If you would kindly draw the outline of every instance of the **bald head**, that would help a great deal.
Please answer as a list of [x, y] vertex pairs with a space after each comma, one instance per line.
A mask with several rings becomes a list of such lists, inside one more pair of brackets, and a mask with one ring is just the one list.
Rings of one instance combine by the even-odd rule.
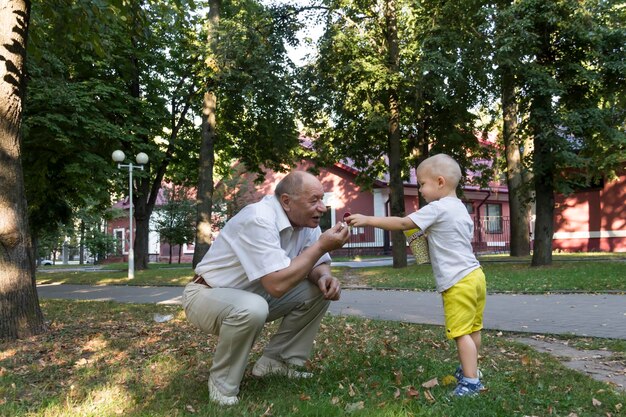
[[417, 170], [435, 176], [440, 176], [444, 178], [451, 188], [455, 188], [459, 183], [462, 176], [459, 164], [450, 156], [446, 154], [437, 154], [426, 159], [418, 166]]
[[305, 171], [292, 171], [278, 183], [275, 189], [275, 194], [278, 198], [283, 194], [287, 194], [295, 196], [299, 195], [306, 187], [306, 185], [313, 183], [319, 183], [319, 180], [311, 174]]

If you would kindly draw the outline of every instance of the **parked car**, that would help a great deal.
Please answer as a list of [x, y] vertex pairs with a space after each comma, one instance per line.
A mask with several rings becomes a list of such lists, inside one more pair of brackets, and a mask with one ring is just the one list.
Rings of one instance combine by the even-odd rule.
[[41, 261], [41, 265], [51, 265], [53, 264], [52, 260], [46, 259], [42, 260]]

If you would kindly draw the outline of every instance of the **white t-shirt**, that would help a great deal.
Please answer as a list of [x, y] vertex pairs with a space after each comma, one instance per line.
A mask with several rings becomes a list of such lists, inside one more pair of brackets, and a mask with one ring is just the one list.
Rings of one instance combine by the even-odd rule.
[[[288, 267], [293, 259], [305, 249], [317, 241], [321, 233], [320, 228], [293, 228], [280, 203], [274, 195], [269, 195], [258, 202], [244, 207], [241, 211], [228, 221], [201, 261], [195, 268], [195, 272], [203, 277], [210, 286], [216, 288], [220, 287], [253, 290], [261, 285], [258, 280], [265, 275]], [[325, 253], [315, 265], [331, 262], [331, 257]]]
[[471, 242], [473, 237], [474, 229], [474, 224], [464, 204], [456, 197], [445, 197], [439, 200], [432, 202], [415, 212], [408, 215], [415, 224], [427, 234], [431, 262], [438, 292], [442, 292], [451, 287], [472, 271], [480, 267], [479, 263], [473, 253]]

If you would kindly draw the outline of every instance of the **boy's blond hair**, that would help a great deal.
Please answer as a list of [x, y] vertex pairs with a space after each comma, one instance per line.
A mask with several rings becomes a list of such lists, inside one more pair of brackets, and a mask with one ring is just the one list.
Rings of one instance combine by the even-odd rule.
[[460, 181], [462, 176], [459, 164], [450, 156], [446, 154], [436, 154], [422, 161], [417, 168], [417, 172], [426, 170], [431, 175], [438, 176], [442, 176], [450, 186], [452, 188], [456, 188]]

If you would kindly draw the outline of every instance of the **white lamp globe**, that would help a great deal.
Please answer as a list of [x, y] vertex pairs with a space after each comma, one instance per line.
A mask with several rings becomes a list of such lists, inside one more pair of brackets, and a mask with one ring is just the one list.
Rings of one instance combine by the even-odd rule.
[[125, 155], [123, 151], [119, 150], [115, 150], [112, 154], [112, 157], [113, 161], [118, 162], [123, 162], [125, 158]]
[[139, 164], [147, 164], [149, 160], [148, 154], [141, 152], [140, 153], [136, 155], [136, 162]]

